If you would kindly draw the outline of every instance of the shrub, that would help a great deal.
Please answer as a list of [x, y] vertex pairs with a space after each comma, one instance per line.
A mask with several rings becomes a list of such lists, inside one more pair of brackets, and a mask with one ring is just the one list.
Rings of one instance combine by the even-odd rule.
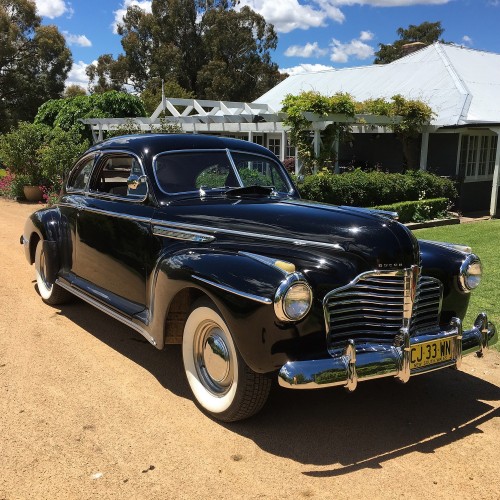
[[21, 175], [25, 177], [27, 184], [32, 185], [39, 185], [43, 178], [43, 174], [39, 160], [38, 151], [45, 142], [51, 130], [43, 124], [32, 124], [25, 122], [20, 122], [17, 127], [13, 129], [8, 133], [0, 136], [0, 158], [13, 174], [17, 176]]
[[53, 191], [60, 191], [62, 180], [79, 156], [83, 154], [89, 147], [89, 143], [86, 139], [82, 141], [78, 128], [74, 127], [67, 131], [57, 127], [50, 132], [45, 144], [39, 150], [40, 163], [43, 175], [46, 180], [46, 184]]
[[359, 169], [341, 174], [335, 174], [325, 169], [314, 175], [306, 176], [303, 182], [299, 187], [303, 198], [315, 201], [339, 205], [347, 205], [368, 207], [405, 201], [415, 201], [427, 198], [446, 198], [452, 200], [456, 198], [457, 194], [454, 184], [451, 180], [442, 178], [430, 173], [421, 171], [413, 171], [403, 174], [399, 173], [391, 174], [376, 171], [366, 172]]
[[409, 201], [401, 202], [389, 205], [383, 205], [374, 207], [374, 208], [398, 213], [399, 218], [399, 222], [403, 223], [414, 222], [420, 222], [433, 219], [446, 217], [449, 206], [449, 200], [446, 198], [439, 198], [435, 199], [431, 199], [414, 201]]

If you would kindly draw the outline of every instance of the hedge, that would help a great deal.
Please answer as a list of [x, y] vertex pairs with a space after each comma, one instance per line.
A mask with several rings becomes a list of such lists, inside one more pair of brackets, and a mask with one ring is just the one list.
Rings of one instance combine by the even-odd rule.
[[386, 205], [375, 206], [376, 209], [394, 212], [397, 212], [399, 217], [398, 219], [400, 223], [416, 222], [420, 222], [428, 220], [446, 217], [449, 206], [449, 200], [446, 198], [438, 198], [434, 199], [413, 201], [407, 201]]
[[454, 183], [450, 180], [422, 171], [410, 171], [404, 174], [400, 173], [394, 173], [390, 174], [376, 171], [366, 172], [360, 169], [341, 174], [335, 174], [325, 169], [317, 174], [306, 176], [303, 182], [298, 185], [302, 198], [337, 205], [347, 205], [365, 207], [371, 207], [407, 201], [415, 201], [425, 199], [446, 198], [453, 201], [456, 197], [457, 193]]

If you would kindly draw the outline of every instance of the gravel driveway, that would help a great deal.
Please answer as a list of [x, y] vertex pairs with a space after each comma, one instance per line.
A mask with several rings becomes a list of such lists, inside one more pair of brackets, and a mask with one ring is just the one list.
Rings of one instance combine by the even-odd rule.
[[35, 290], [34, 270], [27, 265], [19, 240], [26, 218], [37, 206], [0, 200], [0, 432], [0, 499], [45, 499], [100, 498], [138, 499], [377, 498], [459, 498], [498, 499], [500, 495], [500, 353], [490, 352], [484, 358], [466, 357], [462, 371], [447, 370], [412, 379], [406, 386], [389, 379], [364, 383], [352, 395], [339, 388], [312, 391], [292, 391], [275, 387], [264, 410], [253, 419], [224, 426], [201, 413], [190, 398], [183, 372], [179, 345], [158, 352], [138, 334], [80, 301], [58, 308], [44, 305]]

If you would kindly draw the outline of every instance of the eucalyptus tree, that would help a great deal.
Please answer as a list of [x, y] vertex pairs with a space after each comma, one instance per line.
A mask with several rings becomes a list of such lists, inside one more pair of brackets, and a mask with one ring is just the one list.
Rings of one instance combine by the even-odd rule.
[[152, 13], [147, 13], [136, 6], [129, 7], [118, 30], [124, 52], [115, 59], [107, 57], [87, 69], [90, 79], [90, 90], [95, 92], [105, 90], [128, 83], [138, 92], [158, 93], [158, 84], [163, 80], [178, 91], [176, 97], [191, 95], [201, 98], [232, 100], [252, 100], [276, 84], [280, 79], [277, 65], [271, 61], [271, 52], [277, 47], [277, 36], [273, 26], [267, 23], [264, 18], [248, 7], [236, 8], [236, 2], [220, 0], [152, 0]]
[[0, 132], [8, 130], [11, 126], [21, 120], [31, 120], [36, 114], [38, 107], [48, 99], [60, 97], [64, 90], [64, 84], [72, 63], [71, 53], [67, 46], [64, 38], [55, 26], [41, 24], [41, 17], [37, 15], [35, 3], [29, 0], [0, 0]]

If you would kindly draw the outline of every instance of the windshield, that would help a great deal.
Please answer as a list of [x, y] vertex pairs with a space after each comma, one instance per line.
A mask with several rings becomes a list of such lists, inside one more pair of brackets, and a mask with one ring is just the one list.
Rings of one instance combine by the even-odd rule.
[[209, 151], [193, 151], [166, 153], [159, 155], [156, 159], [154, 166], [156, 179], [161, 190], [168, 194], [176, 194], [197, 192], [201, 189], [205, 191], [254, 186], [266, 186], [273, 187], [274, 191], [285, 194], [289, 193], [292, 188], [281, 166], [271, 158], [249, 153], [211, 150]]

